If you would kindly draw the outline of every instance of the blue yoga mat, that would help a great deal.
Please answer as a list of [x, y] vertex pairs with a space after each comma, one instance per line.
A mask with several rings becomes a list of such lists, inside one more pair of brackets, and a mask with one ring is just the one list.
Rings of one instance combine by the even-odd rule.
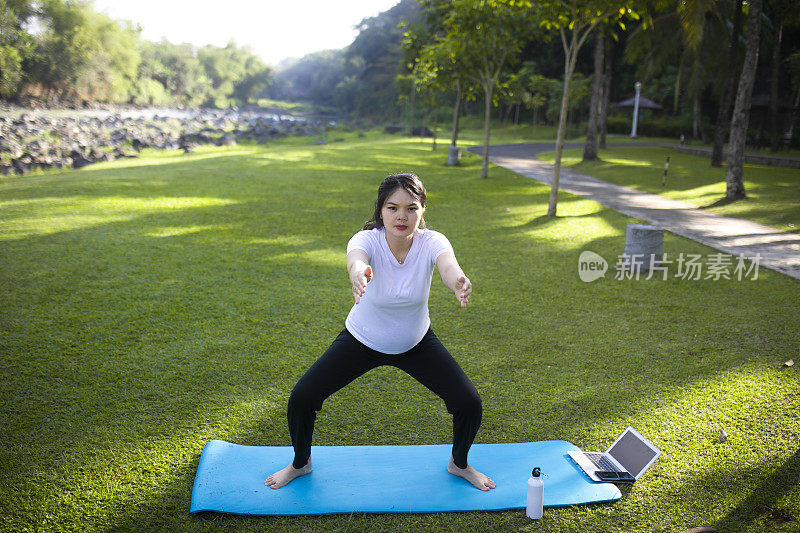
[[296, 479], [281, 489], [270, 489], [263, 484], [266, 477], [290, 463], [293, 457], [292, 447], [265, 447], [245, 446], [214, 440], [206, 445], [201, 455], [192, 493], [191, 512], [211, 511], [249, 515], [312, 515], [360, 512], [367, 513], [407, 513], [520, 509], [526, 506], [526, 483], [533, 467], [538, 466], [548, 475], [544, 479], [544, 506], [550, 507], [619, 500], [621, 494], [614, 484], [592, 482], [568, 457], [565, 452], [579, 449], [568, 441], [558, 441], [473, 445], [469, 454], [470, 465], [492, 477], [498, 487], [485, 493], [445, 470], [453, 448], [449, 445], [394, 446], [312, 446], [313, 473]]

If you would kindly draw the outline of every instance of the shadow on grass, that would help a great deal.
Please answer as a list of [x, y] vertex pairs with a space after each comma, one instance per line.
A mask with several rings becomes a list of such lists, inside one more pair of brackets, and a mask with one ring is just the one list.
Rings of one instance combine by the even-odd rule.
[[748, 496], [715, 525], [719, 531], [731, 531], [752, 527], [757, 521], [764, 530], [777, 529], [782, 526], [791, 523], [794, 528], [800, 526], [800, 518], [795, 514], [796, 510], [777, 503], [792, 491], [797, 491], [800, 484], [800, 449], [799, 449], [749, 492]]
[[713, 203], [702, 206], [700, 206], [700, 209], [710, 209], [730, 205], [747, 199], [745, 198], [738, 198], [734, 199], [723, 197], [713, 202]]
[[561, 215], [551, 216], [546, 214], [535, 217], [523, 224], [516, 226], [516, 229], [524, 230], [533, 229], [542, 229], [564, 220], [579, 220], [583, 218], [592, 217], [597, 215], [597, 213], [584, 213], [586, 214], [574, 215]]
[[[214, 437], [249, 444], [288, 445], [283, 407], [293, 384], [340, 329], [350, 303], [342, 266], [345, 242], [369, 214], [375, 187], [383, 175], [350, 171], [357, 148], [322, 151], [289, 167], [267, 163], [253, 171], [251, 156], [217, 159], [207, 167], [191, 161], [107, 171], [89, 181], [77, 180], [81, 196], [210, 196], [235, 200], [232, 205], [191, 207], [133, 216], [129, 220], [28, 237], [4, 244], [2, 281], [13, 288], [1, 323], [15, 334], [4, 342], [3, 390], [14, 400], [0, 410], [13, 434], [4, 445], [4, 482], [27, 490], [40, 476], [64, 477], [74, 493], [92, 479], [80, 473], [90, 460], [101, 483], [115, 476], [101, 465], [119, 456], [122, 468], [141, 463], [133, 451], [158, 464], [127, 480], [141, 486], [122, 496], [87, 496], [106, 507], [108, 530], [273, 529], [275, 525], [304, 529], [347, 526], [351, 517], [263, 519], [210, 515], [188, 517], [191, 487], [202, 444]], [[622, 244], [619, 237], [589, 238], [575, 242], [532, 240], [526, 231], [585, 217], [539, 217], [516, 228], [495, 214], [504, 204], [541, 209], [544, 196], [525, 197], [532, 183], [497, 180], [491, 184], [456, 169], [430, 169], [429, 189], [441, 191], [442, 203], [431, 207], [479, 288], [469, 313], [438, 303], [453, 298], [437, 285], [431, 298], [435, 329], [482, 392], [487, 415], [478, 442], [539, 440], [556, 437], [579, 441], [616, 432], [620, 421], [631, 421], [660, 387], [680, 387], [742, 363], [739, 352], [719, 356], [712, 365], [698, 365], [695, 352], [674, 350], [697, 340], [684, 338], [684, 330], [708, 310], [672, 285], [603, 283], [585, 285], [577, 278], [577, 256], [586, 247], [612, 256]], [[326, 404], [315, 444], [372, 443], [403, 433], [431, 445], [447, 439], [448, 415], [435, 397], [396, 374], [374, 374], [361, 379]], [[707, 298], [722, 298], [732, 302], [709, 333], [712, 338], [736, 320], [739, 300], [766, 301], [780, 312], [786, 305], [751, 287], [739, 294], [732, 285], [701, 284]], [[522, 520], [518, 513], [475, 513], [462, 518], [466, 529]], [[384, 147], [357, 163], [382, 167], [397, 154], [397, 147]], [[619, 233], [629, 219], [605, 209], [591, 214]], [[402, 521], [450, 527], [454, 516], [402, 517]], [[394, 530], [398, 516], [357, 517], [360, 523]], [[56, 180], [38, 194], [72, 196], [76, 191]], [[748, 316], [754, 330], [763, 330], [774, 316]], [[49, 490], [37, 489], [35, 507], [48, 509]], [[492, 192], [487, 199], [464, 188], [465, 182]], [[431, 427], [419, 428], [420, 413], [431, 413]], [[674, 363], [665, 368], [647, 363], [668, 356]], [[132, 186], [110, 183], [124, 174]], [[776, 327], [792, 328], [788, 313]], [[660, 314], [682, 314], [666, 324]], [[321, 176], [317, 166], [338, 167]], [[425, 165], [439, 164], [434, 153]], [[31, 189], [18, 200], [37, 196]], [[464, 225], [464, 212], [476, 223]], [[594, 434], [586, 426], [604, 427]]]

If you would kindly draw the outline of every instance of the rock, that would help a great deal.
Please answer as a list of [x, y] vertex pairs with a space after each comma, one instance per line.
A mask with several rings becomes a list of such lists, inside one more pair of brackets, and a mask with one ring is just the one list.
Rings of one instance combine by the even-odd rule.
[[326, 145], [328, 144], [326, 140], [322, 139], [320, 139], [316, 141], [310, 144], [314, 145]]
[[121, 147], [117, 147], [112, 153], [112, 154], [115, 159], [128, 158], [136, 157], [136, 156], [126, 153]]
[[404, 126], [400, 125], [389, 125], [384, 128], [384, 133], [393, 134], [400, 133], [404, 131]]
[[412, 127], [411, 134], [412, 136], [429, 137], [434, 137], [434, 133], [426, 126], [416, 126]]
[[[241, 138], [252, 139], [263, 145], [269, 140], [294, 135], [321, 136], [328, 126], [327, 122], [313, 122], [302, 118], [282, 119], [252, 109], [200, 110], [179, 118], [171, 118], [158, 114], [150, 118], [125, 116], [115, 108], [107, 105], [99, 106], [93, 104], [92, 109], [111, 111], [105, 118], [78, 116], [53, 117], [30, 112], [16, 118], [0, 117], [0, 153], [3, 157], [0, 172], [26, 171], [36, 167], [83, 166], [94, 161], [133, 156], [125, 152], [130, 146], [137, 152], [146, 147], [165, 149], [182, 149], [188, 153], [201, 144], [235, 145]], [[31, 162], [19, 161], [15, 166], [11, 162], [24, 154], [31, 156]], [[82, 102], [74, 101], [72, 108], [82, 108]]]
[[93, 164], [95, 162], [83, 157], [76, 157], [78, 158], [73, 158], [73, 163], [72, 161], [73, 168], [78, 169], [82, 168], [89, 165]]
[[234, 146], [238, 143], [236, 143], [236, 138], [232, 135], [223, 135], [219, 140], [218, 144], [221, 146]]
[[15, 171], [19, 174], [25, 174], [31, 171], [32, 169], [33, 158], [27, 153], [17, 158], [12, 160], [11, 164]]

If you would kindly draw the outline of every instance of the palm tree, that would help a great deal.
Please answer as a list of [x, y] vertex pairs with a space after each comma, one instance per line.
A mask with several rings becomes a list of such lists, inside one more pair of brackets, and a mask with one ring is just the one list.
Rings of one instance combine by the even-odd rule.
[[744, 152], [752, 92], [758, 59], [760, 31], [761, 27], [762, 0], [751, 0], [748, 13], [746, 35], [746, 53], [737, 91], [731, 126], [726, 174], [726, 198], [731, 200], [740, 199], [746, 197], [743, 179]]
[[626, 44], [625, 57], [628, 62], [641, 64], [637, 75], [645, 80], [658, 76], [670, 66], [678, 65], [678, 74], [676, 79], [672, 112], [678, 113], [681, 91], [685, 90], [692, 104], [693, 114], [693, 133], [695, 137], [704, 137], [700, 97], [711, 81], [719, 78], [720, 65], [724, 64], [721, 57], [723, 50], [715, 44], [726, 38], [727, 32], [724, 19], [719, 12], [714, 0], [688, 0], [679, 2], [671, 9], [655, 17], [651, 27], [646, 30], [643, 24], [632, 33]]
[[732, 29], [729, 42], [729, 56], [726, 76], [719, 104], [714, 136], [711, 161], [711, 166], [721, 166], [723, 157], [723, 146], [730, 109], [733, 97], [733, 88], [737, 73], [739, 40], [741, 29], [741, 16], [743, 0], [736, 0]]

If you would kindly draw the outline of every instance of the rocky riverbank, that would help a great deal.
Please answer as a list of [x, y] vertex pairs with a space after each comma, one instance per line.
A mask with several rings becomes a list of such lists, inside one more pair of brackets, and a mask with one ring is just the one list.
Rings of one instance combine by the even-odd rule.
[[188, 153], [200, 144], [232, 145], [244, 139], [264, 144], [270, 140], [290, 136], [322, 136], [330, 125], [328, 121], [276, 115], [262, 111], [232, 110], [183, 110], [149, 115], [145, 112], [129, 113], [112, 111], [92, 116], [59, 111], [50, 113], [37, 110], [14, 115], [0, 116], [0, 175], [12, 173], [24, 174], [38, 168], [80, 168], [97, 162], [135, 156], [142, 148], [181, 149]]

